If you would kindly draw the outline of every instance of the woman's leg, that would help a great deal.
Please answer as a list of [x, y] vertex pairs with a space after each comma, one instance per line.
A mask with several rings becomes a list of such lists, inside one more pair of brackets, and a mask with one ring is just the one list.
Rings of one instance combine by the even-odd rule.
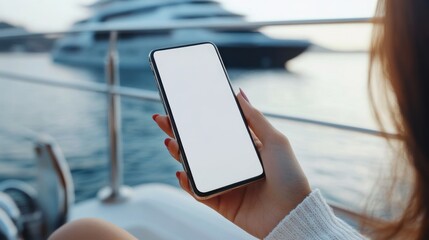
[[105, 240], [138, 240], [130, 234], [124, 230], [110, 223], [97, 219], [82, 219], [71, 222], [66, 224], [53, 233], [48, 240], [77, 240], [75, 239], [84, 240], [98, 240], [96, 239]]

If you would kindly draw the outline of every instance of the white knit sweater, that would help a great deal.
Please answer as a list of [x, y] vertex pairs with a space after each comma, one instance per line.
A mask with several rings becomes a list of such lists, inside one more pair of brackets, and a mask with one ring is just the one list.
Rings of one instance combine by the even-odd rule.
[[292, 239], [307, 240], [356, 240], [367, 239], [346, 223], [334, 215], [333, 211], [326, 203], [319, 190], [315, 190], [303, 200], [296, 208], [279, 223], [265, 239], [268, 240], [287, 240]]

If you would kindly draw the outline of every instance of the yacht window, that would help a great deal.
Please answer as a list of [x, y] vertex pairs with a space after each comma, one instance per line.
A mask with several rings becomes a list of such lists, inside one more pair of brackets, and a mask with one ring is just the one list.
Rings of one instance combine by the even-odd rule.
[[170, 35], [171, 32], [168, 30], [153, 30], [149, 31], [145, 31], [133, 32], [128, 32], [120, 33], [119, 35], [119, 39], [122, 40], [135, 38], [142, 37], [164, 37]]
[[76, 46], [70, 45], [69, 46], [65, 46], [61, 48], [61, 51], [69, 53], [74, 53], [78, 52], [82, 50], [80, 46]]
[[255, 33], [259, 32], [257, 30], [245, 29], [233, 29], [231, 30], [214, 30], [215, 32], [222, 33], [233, 33], [233, 34], [235, 33], [240, 34], [251, 33]]
[[228, 13], [218, 13], [214, 14], [199, 14], [185, 15], [181, 15], [175, 16], [175, 19], [199, 19], [216, 18], [228, 17], [231, 18], [242, 18], [243, 16], [243, 15]]
[[152, 12], [158, 8], [160, 6], [154, 6], [150, 7], [147, 7], [139, 9], [136, 9], [120, 12], [104, 16], [101, 19], [100, 17], [100, 22], [105, 22], [110, 21], [116, 19], [138, 14], [144, 14]]
[[[149, 31], [145, 31], [127, 32], [123, 32], [118, 34], [118, 40], [124, 40], [142, 37], [162, 37], [169, 36], [171, 32], [172, 31], [166, 30], [151, 30]], [[108, 41], [110, 37], [110, 33], [106, 32], [98, 32], [94, 34], [94, 40], [97, 41]]]
[[192, 1], [191, 4], [195, 4], [208, 5], [219, 5], [219, 2], [212, 1], [208, 0], [194, 0], [196, 1]]

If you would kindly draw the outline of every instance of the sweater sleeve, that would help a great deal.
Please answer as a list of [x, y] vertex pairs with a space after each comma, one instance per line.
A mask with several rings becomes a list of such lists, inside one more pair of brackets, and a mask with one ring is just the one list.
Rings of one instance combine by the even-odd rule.
[[304, 240], [308, 239], [317, 240], [356, 240], [367, 239], [342, 220], [335, 216], [332, 210], [325, 201], [319, 190], [315, 190], [303, 200], [296, 208], [279, 223], [265, 239], [268, 240], [279, 240], [300, 239]]

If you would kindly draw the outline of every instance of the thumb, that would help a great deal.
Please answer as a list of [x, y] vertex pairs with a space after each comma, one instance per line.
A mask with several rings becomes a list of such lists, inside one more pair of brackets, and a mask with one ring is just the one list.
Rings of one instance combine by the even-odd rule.
[[241, 107], [248, 124], [255, 134], [261, 141], [263, 144], [269, 140], [269, 138], [273, 136], [273, 133], [276, 133], [276, 131], [269, 121], [266, 119], [262, 113], [251, 105], [245, 96], [241, 88], [237, 98], [239, 103]]

